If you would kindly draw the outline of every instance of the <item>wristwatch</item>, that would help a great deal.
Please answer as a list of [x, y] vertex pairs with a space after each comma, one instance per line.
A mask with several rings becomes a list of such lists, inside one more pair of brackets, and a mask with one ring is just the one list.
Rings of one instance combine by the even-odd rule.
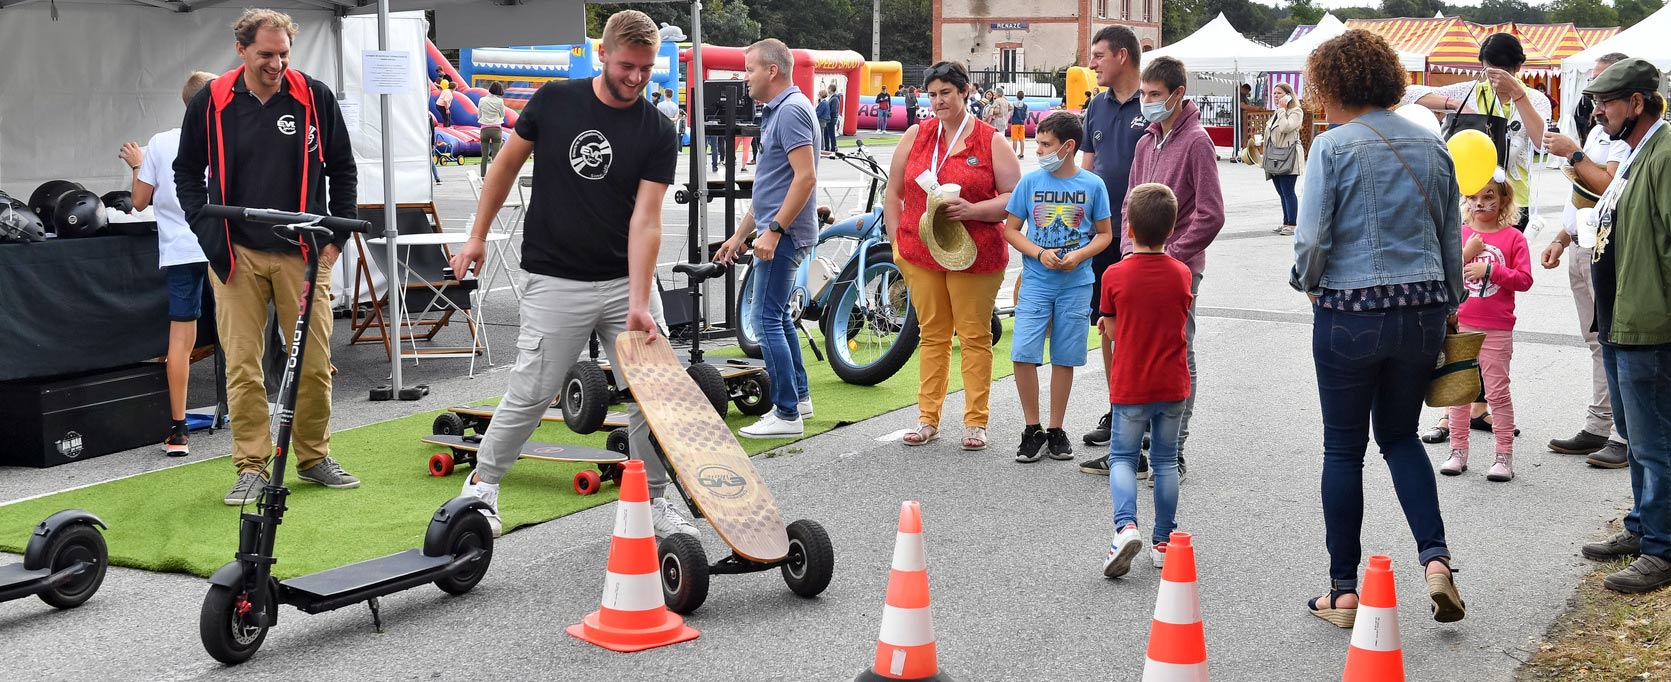
[[1585, 160], [1586, 156], [1583, 150], [1576, 150], [1573, 154], [1568, 157], [1569, 164], [1576, 165], [1581, 161]]
[[777, 233], [781, 235], [786, 233], [785, 228], [776, 221], [772, 220], [767, 223], [766, 228], [768, 231]]

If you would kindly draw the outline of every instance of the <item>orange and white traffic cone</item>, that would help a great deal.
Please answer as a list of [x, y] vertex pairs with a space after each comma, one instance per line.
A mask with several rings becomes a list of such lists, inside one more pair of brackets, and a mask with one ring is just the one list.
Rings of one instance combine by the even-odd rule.
[[1142, 680], [1146, 682], [1205, 682], [1208, 678], [1204, 632], [1201, 616], [1194, 551], [1189, 532], [1172, 532], [1169, 538], [1151, 628]]
[[1383, 555], [1372, 555], [1365, 572], [1360, 599], [1342, 682], [1403, 682], [1405, 678], [1398, 621], [1395, 583], [1390, 557]]
[[682, 618], [666, 609], [658, 569], [658, 555], [651, 514], [646, 476], [641, 460], [628, 460], [623, 467], [617, 511], [601, 607], [565, 630], [569, 635], [614, 651], [633, 652], [695, 639], [700, 632], [685, 625]]
[[873, 667], [855, 678], [855, 682], [909, 681], [914, 682], [951, 682], [951, 678], [938, 671], [936, 640], [931, 618], [929, 589], [919, 502], [907, 501], [902, 504], [890, 577]]

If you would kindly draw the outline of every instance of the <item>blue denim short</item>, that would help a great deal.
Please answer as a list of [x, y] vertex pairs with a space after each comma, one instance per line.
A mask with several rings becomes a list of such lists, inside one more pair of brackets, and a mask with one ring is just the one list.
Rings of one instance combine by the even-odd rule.
[[207, 263], [200, 262], [169, 266], [164, 269], [167, 283], [169, 302], [169, 320], [176, 322], [192, 322], [201, 318], [203, 289], [207, 273]]
[[1095, 284], [1087, 284], [1060, 288], [1034, 279], [1027, 279], [1021, 282], [1016, 308], [1011, 361], [1021, 363], [1044, 364], [1046, 333], [1048, 329], [1050, 364], [1055, 366], [1080, 367], [1087, 363], [1087, 345], [1089, 337], [1090, 301]]

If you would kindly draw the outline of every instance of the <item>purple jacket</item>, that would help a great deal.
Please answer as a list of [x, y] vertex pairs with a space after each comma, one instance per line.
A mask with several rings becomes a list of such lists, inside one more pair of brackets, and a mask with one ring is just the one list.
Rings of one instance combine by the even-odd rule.
[[[1223, 227], [1225, 214], [1217, 166], [1218, 161], [1213, 143], [1200, 122], [1200, 111], [1194, 102], [1186, 99], [1170, 135], [1164, 137], [1159, 123], [1151, 124], [1147, 132], [1137, 143], [1127, 194], [1129, 204], [1129, 189], [1150, 182], [1166, 185], [1175, 193], [1179, 206], [1174, 230], [1166, 245], [1166, 253], [1187, 265], [1193, 274], [1200, 275], [1204, 270], [1206, 249]], [[1133, 253], [1133, 245], [1128, 232], [1122, 226], [1119, 230], [1121, 254]], [[1127, 215], [1123, 207], [1121, 215]]]

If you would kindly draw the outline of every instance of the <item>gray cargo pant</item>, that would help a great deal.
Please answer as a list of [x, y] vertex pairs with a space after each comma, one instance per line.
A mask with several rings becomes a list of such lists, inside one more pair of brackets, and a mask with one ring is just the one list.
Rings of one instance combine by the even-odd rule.
[[[485, 483], [497, 484], [508, 471], [558, 393], [566, 373], [586, 349], [591, 334], [596, 330], [605, 356], [613, 360], [616, 338], [626, 330], [629, 292], [628, 278], [594, 282], [571, 280], [530, 273], [520, 306], [521, 325], [517, 341], [518, 355], [504, 397], [495, 412], [478, 453], [476, 469]], [[628, 403], [630, 457], [643, 461], [651, 498], [662, 497], [669, 479], [661, 460], [652, 454], [649, 429], [636, 403]], [[659, 298], [652, 291], [650, 307], [658, 326], [665, 329]], [[614, 373], [619, 388], [627, 388], [624, 374], [617, 368]]]

